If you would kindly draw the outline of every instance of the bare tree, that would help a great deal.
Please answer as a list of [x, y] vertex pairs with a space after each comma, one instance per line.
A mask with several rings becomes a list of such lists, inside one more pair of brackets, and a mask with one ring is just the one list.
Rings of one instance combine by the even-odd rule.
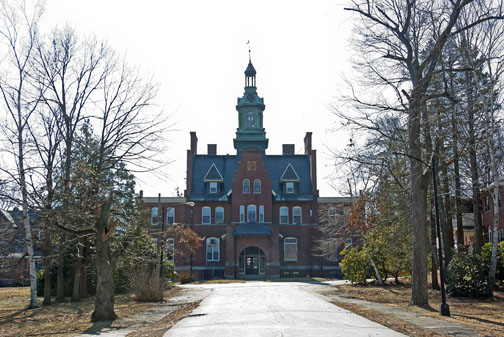
[[28, 129], [28, 124], [33, 113], [37, 109], [38, 100], [37, 93], [29, 79], [29, 75], [32, 70], [31, 65], [37, 38], [38, 26], [43, 10], [42, 5], [37, 2], [31, 7], [23, 1], [2, 1], [0, 7], [0, 17], [1, 23], [0, 36], [7, 47], [7, 54], [1, 65], [9, 63], [9, 67], [4, 68], [0, 78], [0, 90], [7, 115], [8, 122], [2, 128], [4, 140], [9, 143], [10, 152], [14, 157], [16, 164], [15, 174], [10, 172], [8, 168], [3, 168], [2, 172], [11, 177], [19, 187], [20, 193], [19, 203], [22, 208], [26, 247], [29, 261], [30, 279], [30, 308], [38, 308], [37, 295], [36, 273], [30, 219], [28, 213], [29, 209], [27, 181], [28, 161], [29, 154], [26, 153], [26, 146], [29, 138]]
[[[362, 55], [361, 69], [367, 72], [368, 77], [367, 82], [377, 81], [375, 85], [390, 89], [407, 115], [408, 143], [408, 153], [410, 157], [411, 177], [411, 213], [413, 245], [412, 286], [411, 305], [428, 306], [427, 271], [427, 208], [426, 197], [428, 182], [428, 172], [416, 158], [422, 159], [425, 141], [422, 135], [422, 114], [427, 100], [446, 94], [444, 93], [429, 94], [428, 90], [436, 70], [441, 52], [449, 37], [468, 28], [497, 17], [501, 18], [501, 13], [490, 8], [483, 16], [463, 27], [454, 29], [460, 15], [474, 0], [439, 1], [423, 0], [379, 0], [375, 1], [352, 1], [352, 6], [346, 9], [358, 14], [361, 20], [357, 27], [357, 43]], [[362, 105], [378, 110], [384, 106], [380, 102], [366, 103], [364, 99], [360, 99]], [[433, 153], [426, 153], [429, 158]]]

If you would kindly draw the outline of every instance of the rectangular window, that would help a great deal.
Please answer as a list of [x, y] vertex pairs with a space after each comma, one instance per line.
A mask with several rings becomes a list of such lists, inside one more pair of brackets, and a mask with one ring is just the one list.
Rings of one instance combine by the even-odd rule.
[[335, 220], [337, 217], [337, 212], [336, 208], [329, 208], [328, 213], [329, 219], [331, 220]]
[[202, 210], [202, 224], [210, 224], [211, 222], [211, 211], [210, 207], [203, 207]]
[[500, 233], [499, 240], [500, 241], [504, 241], [504, 229], [499, 229], [499, 235]]
[[294, 193], [294, 182], [286, 182], [286, 193]]
[[301, 224], [302, 222], [302, 211], [301, 207], [293, 207], [293, 224]]
[[224, 223], [224, 208], [222, 207], [217, 207], [215, 210], [215, 223], [217, 224]]
[[45, 238], [45, 232], [43, 231], [39, 231], [38, 236], [39, 236], [39, 240], [44, 240]]
[[209, 193], [217, 193], [218, 191], [218, 186], [217, 182], [210, 182], [209, 185]]
[[289, 222], [288, 207], [280, 207], [280, 224], [288, 224]]
[[168, 238], [166, 241], [166, 257], [168, 261], [174, 261], [174, 239], [172, 238]]
[[265, 206], [261, 205], [259, 207], [259, 223], [264, 223], [264, 207]]
[[240, 218], [239, 222], [242, 223], [246, 222], [245, 221], [245, 208], [242, 204], [240, 207]]
[[490, 200], [489, 196], [487, 196], [485, 197], [486, 211], [490, 211]]
[[219, 246], [219, 239], [217, 238], [208, 238], [206, 241], [207, 244], [206, 249], [206, 260], [209, 261], [219, 261], [219, 255], [220, 251]]
[[284, 241], [284, 261], [297, 261], [297, 239], [295, 238], [285, 238]]
[[254, 205], [248, 205], [247, 208], [247, 221], [250, 222], [255, 222], [257, 221], [256, 210], [256, 206]]
[[175, 209], [173, 208], [168, 208], [167, 210], [166, 223], [169, 224], [173, 224], [175, 221]]
[[345, 249], [346, 248], [351, 249], [353, 245], [352, 238], [347, 238], [344, 244]]
[[151, 210], [151, 224], [154, 225], [158, 225], [158, 209], [157, 207], [153, 207]]

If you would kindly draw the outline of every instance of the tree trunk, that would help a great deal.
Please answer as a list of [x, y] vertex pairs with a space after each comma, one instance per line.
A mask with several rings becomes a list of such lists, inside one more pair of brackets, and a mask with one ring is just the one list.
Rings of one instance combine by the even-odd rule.
[[52, 293], [51, 284], [51, 258], [50, 254], [51, 248], [51, 240], [50, 231], [46, 229], [44, 245], [44, 258], [43, 262], [44, 272], [44, 296], [43, 305], [52, 305], [51, 296], [51, 291]]
[[[413, 248], [412, 267], [412, 285], [411, 304], [414, 305], [424, 307], [428, 306], [427, 258], [427, 253], [428, 246], [427, 242], [426, 219], [427, 212], [426, 195], [426, 185], [422, 170], [422, 164], [416, 159], [410, 158], [411, 174], [410, 173], [411, 189], [411, 199], [412, 243]], [[413, 157], [421, 159], [420, 114], [420, 108], [418, 99], [413, 98], [420, 94], [416, 93], [411, 99], [408, 113], [408, 136], [409, 154]], [[420, 89], [414, 88], [413, 92]]]
[[98, 275], [97, 280], [95, 302], [95, 307], [91, 317], [91, 321], [109, 321], [118, 318], [114, 311], [114, 277], [115, 264], [110, 253], [110, 243], [108, 240], [102, 243], [103, 227], [98, 230], [96, 241], [96, 257], [97, 273]]
[[84, 264], [82, 264], [81, 269], [80, 279], [79, 283], [80, 287], [80, 298], [83, 299], [87, 298], [88, 297], [87, 286], [87, 266]]
[[78, 302], [81, 300], [80, 297], [80, 287], [81, 269], [81, 265], [82, 265], [80, 255], [79, 257], [78, 255], [77, 260], [74, 264], [74, 275], [73, 288], [71, 300], [73, 302]]
[[362, 238], [362, 241], [367, 255], [370, 262], [373, 268], [379, 284], [380, 286], [384, 285], [384, 282], [382, 277], [377, 267], [375, 262], [370, 253], [367, 245], [366, 240], [363, 236]]
[[64, 261], [63, 252], [59, 252], [58, 258], [57, 279], [57, 292], [55, 301], [58, 302], [65, 302], [64, 285]]
[[459, 164], [458, 141], [458, 135], [457, 126], [455, 106], [451, 110], [451, 123], [452, 129], [454, 164], [455, 197], [456, 222], [457, 226], [456, 236], [457, 238], [457, 251], [460, 252], [465, 251], [464, 235], [462, 214], [463, 212], [462, 208], [461, 195], [461, 188], [460, 171]]

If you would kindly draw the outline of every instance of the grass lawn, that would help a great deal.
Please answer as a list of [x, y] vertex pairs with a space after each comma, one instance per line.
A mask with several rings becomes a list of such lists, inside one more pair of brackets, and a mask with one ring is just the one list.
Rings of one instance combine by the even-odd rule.
[[[94, 308], [94, 296], [77, 303], [66, 302], [53, 304], [49, 306], [42, 306], [38, 309], [26, 310], [29, 303], [29, 287], [17, 287], [15, 288], [0, 288], [0, 336], [4, 337], [25, 336], [74, 336], [82, 333], [94, 325], [90, 320], [91, 314]], [[115, 312], [120, 317], [126, 317], [145, 310], [154, 305], [154, 303], [147, 303], [137, 302], [133, 300], [133, 295], [116, 295], [115, 300]], [[44, 298], [39, 298], [39, 304], [40, 306]], [[95, 325], [100, 324], [104, 323], [95, 323]]]
[[[481, 298], [477, 299], [457, 297], [447, 297], [447, 302], [450, 307], [451, 317], [444, 317], [439, 315], [439, 309], [441, 302], [441, 298], [440, 291], [429, 289], [429, 303], [433, 310], [423, 309], [409, 305], [411, 294], [411, 288], [409, 282], [405, 281], [401, 284], [397, 285], [390, 283], [386, 286], [382, 287], [371, 285], [366, 286], [350, 285], [345, 285], [337, 286], [338, 294], [343, 296], [356, 298], [374, 302], [382, 303], [393, 306], [401, 306], [419, 312], [423, 315], [446, 320], [465, 325], [478, 331], [481, 336], [504, 336], [504, 294], [503, 289], [494, 292], [494, 298]], [[373, 313], [369, 312], [368, 316], [361, 306], [355, 306], [353, 311], [351, 304], [347, 309], [358, 313], [370, 319], [373, 319]], [[421, 331], [425, 329], [420, 329], [414, 336], [436, 336], [430, 332]], [[389, 317], [391, 321], [401, 325], [401, 322]]]

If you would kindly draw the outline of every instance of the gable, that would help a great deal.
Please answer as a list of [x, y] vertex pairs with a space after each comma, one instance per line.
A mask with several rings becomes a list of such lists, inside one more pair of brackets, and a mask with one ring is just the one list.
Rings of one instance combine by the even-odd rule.
[[299, 177], [297, 173], [292, 166], [290, 162], [289, 163], [285, 169], [280, 179], [280, 182], [299, 182]]
[[204, 178], [204, 182], [223, 182], [224, 180], [221, 174], [214, 163], [213, 162], [210, 168]]

